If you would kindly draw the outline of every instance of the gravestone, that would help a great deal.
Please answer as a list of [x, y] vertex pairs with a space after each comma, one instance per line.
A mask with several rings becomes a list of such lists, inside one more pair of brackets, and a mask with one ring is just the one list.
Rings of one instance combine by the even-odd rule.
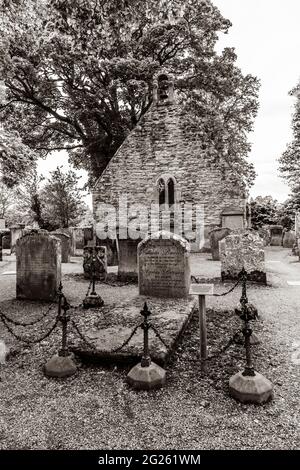
[[0, 218], [0, 230], [2, 230], [6, 228], [5, 218], [4, 220], [4, 218]]
[[84, 247], [89, 246], [93, 246], [94, 242], [94, 231], [92, 226], [90, 227], [84, 227], [83, 230]]
[[63, 232], [59, 231], [53, 231], [55, 232], [51, 232], [51, 235], [57, 238], [61, 241], [61, 262], [64, 263], [69, 263], [70, 261], [71, 243], [70, 236]]
[[25, 225], [23, 224], [19, 224], [11, 227], [10, 226], [11, 238], [11, 253], [14, 253], [15, 251], [16, 243], [19, 238], [23, 235], [23, 231], [25, 227]]
[[131, 238], [123, 239], [118, 239], [119, 251], [118, 276], [122, 281], [138, 279], [138, 273], [137, 252], [138, 246], [141, 241], [146, 237], [146, 234], [140, 232], [135, 234], [136, 239]]
[[3, 242], [5, 237], [9, 235], [9, 230], [5, 229], [0, 229], [0, 261], [2, 261], [3, 257], [3, 251], [2, 251], [5, 247]]
[[190, 246], [188, 242], [181, 237], [168, 232], [161, 231], [141, 241], [138, 246], [138, 266], [139, 294], [165, 298], [184, 298], [188, 297], [190, 288], [190, 262], [189, 258], [190, 252]]
[[6, 249], [10, 250], [11, 248], [11, 235], [10, 230], [8, 230], [8, 234], [3, 236], [2, 239], [2, 248], [4, 249]]
[[72, 256], [76, 256], [76, 243], [75, 232], [75, 228], [71, 227], [67, 227], [69, 228], [63, 228], [59, 229], [58, 233], [62, 233], [68, 235], [69, 237], [69, 255]]
[[239, 275], [243, 268], [247, 271], [249, 280], [260, 283], [266, 284], [267, 280], [266, 277], [265, 262], [264, 243], [260, 236], [255, 231], [239, 231], [228, 236], [220, 242], [221, 274], [222, 280], [237, 280]]
[[212, 255], [212, 259], [215, 261], [219, 261], [220, 257], [219, 242], [231, 233], [233, 231], [230, 229], [225, 227], [223, 228], [218, 228], [213, 230], [209, 233], [210, 243]]
[[282, 246], [283, 228], [284, 227], [279, 225], [275, 225], [269, 227], [271, 239], [270, 242], [270, 246]]
[[283, 243], [282, 243], [284, 248], [293, 248], [296, 242], [296, 240], [295, 233], [292, 231], [285, 231], [283, 237]]
[[94, 271], [95, 279], [100, 280], [105, 280], [107, 273], [107, 260], [106, 247], [100, 246], [93, 247], [89, 246], [85, 246], [83, 253], [83, 260], [84, 278], [91, 279]]
[[60, 240], [41, 230], [33, 230], [27, 233], [17, 240], [16, 245], [16, 262], [17, 275], [16, 294], [18, 299], [25, 299], [51, 301], [55, 301], [58, 286], [61, 279], [61, 244]]

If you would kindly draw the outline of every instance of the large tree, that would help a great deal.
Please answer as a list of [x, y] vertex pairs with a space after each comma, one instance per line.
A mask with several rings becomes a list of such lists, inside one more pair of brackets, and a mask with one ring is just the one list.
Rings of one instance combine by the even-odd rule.
[[57, 167], [54, 171], [50, 172], [50, 176], [42, 190], [41, 197], [44, 206], [43, 217], [53, 228], [67, 228], [70, 226], [77, 225], [81, 220], [86, 211], [86, 207], [83, 202], [82, 197], [83, 197], [82, 190], [78, 184], [80, 177], [71, 169], [66, 172], [63, 171], [61, 167]]
[[163, 68], [175, 74], [178, 96], [188, 111], [187, 124], [193, 132], [198, 131], [209, 161], [232, 169], [232, 184], [239, 180], [251, 185], [255, 175], [252, 165], [245, 159], [250, 149], [247, 137], [257, 110], [258, 80], [250, 75], [244, 76], [235, 63], [236, 57], [233, 49], [226, 49], [219, 56], [215, 51], [218, 34], [227, 32], [230, 24], [209, 0], [2, 0], [0, 75], [5, 87], [5, 98], [0, 105], [0, 120], [9, 132], [18, 132], [24, 144], [43, 157], [53, 150], [66, 149], [73, 164], [78, 168], [86, 168], [94, 179], [101, 175], [112, 156], [151, 104], [153, 76]]

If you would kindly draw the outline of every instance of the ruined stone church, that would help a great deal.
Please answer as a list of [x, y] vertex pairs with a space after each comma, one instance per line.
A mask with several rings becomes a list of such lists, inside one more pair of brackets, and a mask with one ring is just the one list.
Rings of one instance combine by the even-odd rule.
[[93, 193], [93, 210], [96, 224], [99, 220], [98, 206], [102, 203], [111, 204], [118, 207], [119, 196], [126, 194], [130, 212], [130, 204], [141, 204], [146, 205], [150, 208], [151, 203], [156, 203], [164, 209], [172, 208], [173, 214], [181, 210], [185, 203], [204, 206], [204, 233], [206, 242], [204, 246], [200, 243], [198, 237], [192, 247], [193, 251], [199, 251], [207, 246], [208, 234], [210, 230], [217, 227], [244, 228], [246, 221], [246, 196], [244, 188], [233, 188], [234, 192], [229, 195], [219, 191], [222, 176], [220, 168], [208, 161], [198, 136], [193, 137], [190, 132], [186, 132], [184, 121], [184, 112], [181, 105], [176, 102], [173, 77], [166, 73], [162, 73], [154, 80], [153, 93], [153, 101], [149, 109], [144, 115], [122, 144], [95, 185]]

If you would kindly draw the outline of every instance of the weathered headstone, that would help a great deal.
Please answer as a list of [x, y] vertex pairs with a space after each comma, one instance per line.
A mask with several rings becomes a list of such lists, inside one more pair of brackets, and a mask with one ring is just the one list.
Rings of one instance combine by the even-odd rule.
[[4, 235], [2, 238], [2, 247], [3, 249], [7, 249], [10, 250], [11, 246], [11, 237], [10, 230], [9, 230], [7, 235]]
[[94, 243], [94, 231], [92, 226], [90, 227], [84, 227], [83, 229], [84, 247], [87, 246], [92, 246]]
[[136, 231], [134, 238], [120, 239], [118, 240], [119, 250], [118, 276], [122, 280], [138, 279], [138, 273], [137, 252], [138, 246], [141, 241], [146, 237], [146, 234], [141, 232], [137, 233]]
[[34, 230], [27, 233], [17, 240], [16, 244], [17, 276], [16, 293], [18, 299], [25, 299], [51, 301], [55, 300], [58, 286], [61, 279], [61, 244], [60, 240], [50, 235], [45, 231]]
[[62, 233], [68, 235], [69, 237], [69, 255], [72, 256], [76, 256], [76, 243], [75, 232], [75, 228], [71, 227], [67, 227], [69, 228], [60, 228], [58, 232], [58, 233]]
[[283, 247], [286, 248], [293, 248], [295, 244], [296, 240], [295, 233], [292, 231], [285, 231], [283, 237]]
[[90, 279], [91, 279], [94, 272], [95, 279], [100, 280], [105, 280], [107, 273], [107, 262], [106, 247], [100, 246], [93, 247], [85, 246], [83, 253], [83, 261], [84, 277]]
[[14, 253], [15, 251], [16, 243], [19, 238], [23, 235], [23, 231], [25, 227], [25, 225], [23, 224], [20, 224], [10, 227], [11, 237], [11, 253]]
[[270, 246], [282, 246], [283, 230], [283, 226], [278, 225], [274, 225], [269, 227], [271, 239], [270, 244]]
[[0, 218], [0, 230], [2, 230], [6, 228], [5, 218], [4, 220], [4, 218]]
[[2, 261], [3, 254], [2, 250], [4, 249], [3, 239], [4, 241], [5, 236], [8, 236], [10, 232], [6, 229], [0, 229], [0, 261]]
[[260, 236], [256, 233], [252, 231], [239, 231], [241, 232], [233, 233], [220, 242], [221, 274], [222, 280], [236, 280], [244, 267], [247, 272], [249, 280], [260, 283], [266, 284], [267, 280], [266, 278], [265, 261], [264, 245]]
[[212, 259], [215, 261], [219, 261], [220, 259], [219, 242], [231, 233], [232, 230], [224, 227], [225, 228], [220, 228], [212, 230], [209, 234], [210, 239], [210, 243], [212, 255]]
[[55, 231], [50, 234], [57, 238], [61, 241], [61, 254], [62, 260], [61, 258], [62, 263], [68, 263], [70, 262], [71, 244], [71, 239], [69, 235], [68, 234], [61, 231]]
[[190, 262], [189, 258], [190, 252], [190, 247], [188, 242], [181, 237], [168, 232], [161, 231], [146, 238], [138, 244], [138, 257], [139, 289], [140, 295], [147, 295], [155, 297], [172, 298], [184, 298], [188, 297], [190, 288]]

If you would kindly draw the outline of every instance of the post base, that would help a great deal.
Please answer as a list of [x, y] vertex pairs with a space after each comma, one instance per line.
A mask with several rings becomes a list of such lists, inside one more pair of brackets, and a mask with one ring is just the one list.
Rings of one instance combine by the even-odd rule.
[[148, 367], [142, 367], [140, 363], [133, 367], [130, 371], [127, 376], [127, 380], [130, 386], [136, 389], [143, 390], [148, 390], [162, 387], [165, 383], [166, 379], [166, 374], [165, 370], [156, 364], [152, 362]]
[[231, 396], [240, 402], [245, 403], [262, 404], [272, 399], [273, 397], [273, 386], [271, 382], [262, 375], [256, 372], [255, 371], [255, 376], [242, 376], [243, 372], [240, 372], [230, 378], [229, 383], [229, 391]]
[[56, 354], [44, 365], [44, 372], [46, 376], [53, 377], [62, 378], [70, 376], [77, 372], [77, 367], [73, 359], [73, 355], [71, 354], [67, 356], [60, 356]]
[[87, 296], [86, 296], [84, 300], [83, 301], [83, 308], [87, 309], [94, 308], [101, 308], [104, 304], [104, 302], [100, 295], [96, 294], [91, 294]]

